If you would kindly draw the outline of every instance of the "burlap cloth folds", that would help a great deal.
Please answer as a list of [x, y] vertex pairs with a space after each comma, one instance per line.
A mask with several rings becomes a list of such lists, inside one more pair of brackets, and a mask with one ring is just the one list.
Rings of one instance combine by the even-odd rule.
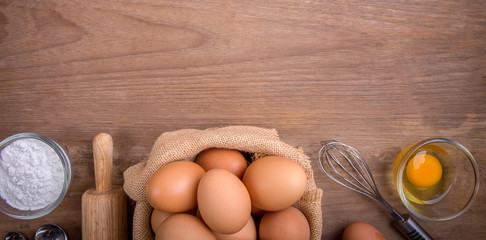
[[150, 224], [150, 216], [152, 208], [145, 199], [146, 184], [151, 175], [163, 165], [174, 161], [185, 160], [193, 161], [199, 152], [209, 148], [224, 148], [235, 149], [246, 152], [280, 156], [288, 158], [302, 166], [306, 172], [307, 178], [306, 190], [303, 196], [294, 206], [303, 212], [310, 224], [311, 234], [311, 240], [319, 240], [322, 233], [322, 217], [321, 204], [322, 190], [316, 187], [309, 159], [302, 150], [293, 147], [281, 141], [276, 130], [245, 126], [230, 126], [228, 127], [207, 129], [205, 130], [187, 129], [164, 133], [156, 140], [150, 154], [148, 161], [144, 161], [130, 167], [124, 173], [124, 189], [128, 196], [136, 202], [133, 219], [133, 239], [137, 240], [154, 239]]

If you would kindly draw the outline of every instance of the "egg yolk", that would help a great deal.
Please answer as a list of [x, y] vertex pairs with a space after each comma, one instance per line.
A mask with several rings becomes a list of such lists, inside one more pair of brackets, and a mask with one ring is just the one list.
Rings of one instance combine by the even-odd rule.
[[421, 153], [423, 154], [418, 154], [412, 159], [408, 162], [406, 169], [406, 174], [409, 182], [418, 187], [426, 188], [434, 185], [438, 183], [442, 176], [442, 167], [440, 161], [435, 157], [429, 154]]

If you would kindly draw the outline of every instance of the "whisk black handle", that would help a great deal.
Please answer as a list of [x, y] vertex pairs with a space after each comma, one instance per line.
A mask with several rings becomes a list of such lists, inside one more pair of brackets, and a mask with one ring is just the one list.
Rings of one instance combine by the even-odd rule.
[[402, 216], [404, 220], [402, 221], [395, 221], [394, 224], [397, 229], [410, 240], [433, 240], [433, 239], [416, 221], [407, 214], [405, 214]]

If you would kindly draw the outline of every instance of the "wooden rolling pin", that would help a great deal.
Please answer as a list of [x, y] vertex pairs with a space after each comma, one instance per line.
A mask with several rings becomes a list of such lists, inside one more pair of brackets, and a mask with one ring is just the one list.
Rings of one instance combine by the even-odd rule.
[[113, 147], [113, 142], [111, 136], [106, 133], [100, 133], [93, 138], [93, 151], [94, 161], [95, 179], [96, 189], [92, 188], [86, 191], [82, 196], [82, 240], [88, 240], [127, 239], [128, 234], [127, 223], [127, 197], [121, 186], [112, 186]]

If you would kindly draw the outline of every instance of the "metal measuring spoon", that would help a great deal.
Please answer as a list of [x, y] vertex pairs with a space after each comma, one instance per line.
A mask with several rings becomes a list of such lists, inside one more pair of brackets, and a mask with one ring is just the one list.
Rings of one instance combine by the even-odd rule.
[[26, 240], [26, 239], [21, 233], [17, 232], [10, 232], [5, 236], [5, 240]]
[[59, 226], [52, 224], [45, 224], [47, 225], [42, 225], [37, 231], [35, 235], [35, 240], [66, 240], [68, 239], [66, 234]]

